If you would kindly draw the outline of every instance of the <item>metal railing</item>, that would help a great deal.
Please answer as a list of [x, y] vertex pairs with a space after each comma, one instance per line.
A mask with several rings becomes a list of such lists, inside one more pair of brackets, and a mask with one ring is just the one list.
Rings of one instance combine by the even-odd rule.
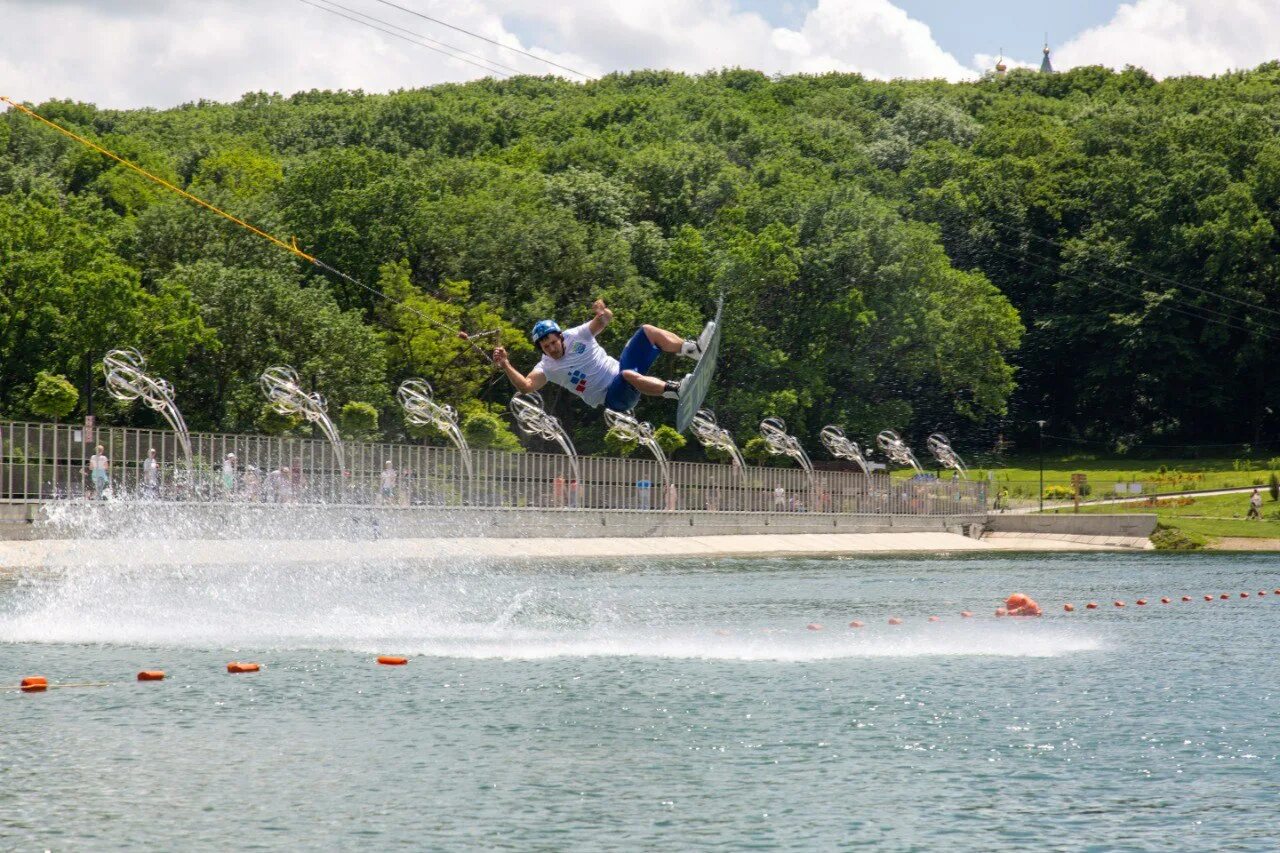
[[[566, 455], [472, 450], [473, 477], [467, 476], [459, 453], [451, 448], [389, 443], [346, 442], [345, 468], [340, 470], [327, 440], [235, 434], [190, 434], [194, 464], [188, 467], [172, 431], [100, 426], [88, 437], [80, 426], [0, 421], [0, 503], [140, 499], [187, 502], [246, 502], [461, 507], [527, 507], [605, 510], [624, 509], [936, 515], [968, 515], [987, 511], [987, 483], [916, 478], [912, 480], [848, 471], [816, 471], [811, 479], [802, 469], [670, 461], [667, 481], [654, 459], [579, 457], [580, 481]], [[102, 445], [106, 476], [94, 479], [89, 460]], [[155, 466], [145, 464], [153, 449]]]

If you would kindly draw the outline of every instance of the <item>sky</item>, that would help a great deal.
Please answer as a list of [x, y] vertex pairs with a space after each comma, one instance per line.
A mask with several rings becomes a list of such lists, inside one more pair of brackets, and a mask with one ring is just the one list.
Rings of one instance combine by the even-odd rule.
[[[200, 99], [233, 100], [248, 91], [292, 92], [336, 88], [384, 91], [514, 73], [556, 73], [573, 80], [607, 73], [642, 68], [667, 68], [694, 73], [730, 66], [751, 67], [771, 74], [855, 71], [874, 78], [974, 79], [1003, 54], [1008, 64], [1038, 66], [1046, 33], [1058, 70], [1080, 65], [1141, 66], [1157, 76], [1217, 74], [1280, 58], [1280, 0], [806, 0], [468, 0], [0, 0], [0, 94], [31, 103], [61, 97], [115, 108], [166, 107]], [[460, 27], [504, 47], [446, 27]]]

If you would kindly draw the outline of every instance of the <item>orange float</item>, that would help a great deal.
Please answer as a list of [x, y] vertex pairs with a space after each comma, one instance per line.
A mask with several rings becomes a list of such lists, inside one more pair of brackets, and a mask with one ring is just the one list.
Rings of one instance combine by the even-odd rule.
[[1191, 596], [1187, 595], [1183, 595], [1181, 599], [1184, 602], [1189, 602], [1192, 600]]
[[408, 661], [406, 657], [396, 656], [378, 656], [377, 661], [380, 665], [398, 666], [407, 665]]
[[1240, 598], [1245, 599], [1249, 598], [1249, 593], [1245, 592], [1241, 592], [1240, 594]]
[[959, 613], [962, 618], [972, 618], [973, 615], [972, 612], [966, 610]]
[[1214, 600], [1212, 595], [1205, 594], [1207, 595], [1204, 595], [1204, 599], [1206, 602]]
[[888, 624], [893, 625], [902, 625], [902, 620], [897, 617], [890, 617], [888, 620]]
[[1099, 605], [1095, 602], [1090, 602], [1086, 605], [1086, 609], [1093, 610], [1098, 609]]
[[1042, 616], [1042, 611], [1038, 603], [1024, 593], [1014, 593], [1007, 598], [1004, 604], [1004, 610], [1008, 616]]
[[153, 670], [146, 670], [138, 672], [137, 676], [137, 681], [159, 681], [165, 679], [165, 674], [163, 671]]
[[1162, 597], [1160, 600], [1162, 604], [1166, 604], [1166, 605], [1170, 603], [1170, 599], [1167, 597]]
[[1223, 593], [1224, 594], [1220, 594], [1219, 598], [1222, 600], [1229, 600], [1230, 597], [1229, 594]]
[[22, 679], [20, 683], [20, 689], [24, 692], [41, 692], [48, 689], [47, 677], [42, 676], [29, 676]]
[[229, 662], [227, 665], [227, 673], [251, 673], [260, 671], [260, 664], [249, 662]]
[[993, 614], [997, 617], [1002, 617], [1008, 615], [1007, 610], [1003, 607], [998, 607]]
[[1124, 602], [1120, 600], [1116, 600], [1113, 605], [1117, 608], [1122, 608], [1126, 606]]
[[819, 623], [814, 622], [807, 625], [807, 629], [811, 631], [818, 631], [823, 630], [823, 626]]
[[1063, 604], [1063, 611], [1070, 613], [1075, 611], [1074, 605], [1070, 603]]
[[858, 620], [854, 620], [849, 623], [849, 627], [857, 629], [863, 627], [864, 623]]
[[1136, 605], [1140, 606], [1144, 606], [1148, 603], [1146, 599], [1141, 598], [1136, 600]]
[[932, 615], [928, 617], [928, 622], [937, 622], [941, 621], [939, 616]]

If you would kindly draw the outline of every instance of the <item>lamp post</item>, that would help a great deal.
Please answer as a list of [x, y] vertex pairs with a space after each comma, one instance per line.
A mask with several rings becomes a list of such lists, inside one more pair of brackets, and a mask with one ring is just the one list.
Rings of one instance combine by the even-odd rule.
[[1044, 475], [1043, 440], [1043, 428], [1046, 422], [1045, 420], [1037, 420], [1039, 430], [1038, 437], [1039, 467], [1039, 511], [1043, 513]]

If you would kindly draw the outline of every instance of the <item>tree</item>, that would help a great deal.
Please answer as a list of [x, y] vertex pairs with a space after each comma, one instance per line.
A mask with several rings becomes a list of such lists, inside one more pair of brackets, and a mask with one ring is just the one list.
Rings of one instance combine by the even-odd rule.
[[36, 374], [35, 389], [28, 399], [27, 408], [38, 417], [52, 420], [56, 423], [74, 410], [79, 398], [78, 390], [65, 376], [53, 374], [42, 370]]
[[669, 457], [687, 444], [687, 439], [670, 425], [663, 424], [654, 431], [654, 440]]
[[368, 403], [353, 400], [346, 403], [342, 406], [339, 417], [339, 423], [343, 436], [351, 440], [370, 440], [377, 437], [379, 417], [377, 408]]

